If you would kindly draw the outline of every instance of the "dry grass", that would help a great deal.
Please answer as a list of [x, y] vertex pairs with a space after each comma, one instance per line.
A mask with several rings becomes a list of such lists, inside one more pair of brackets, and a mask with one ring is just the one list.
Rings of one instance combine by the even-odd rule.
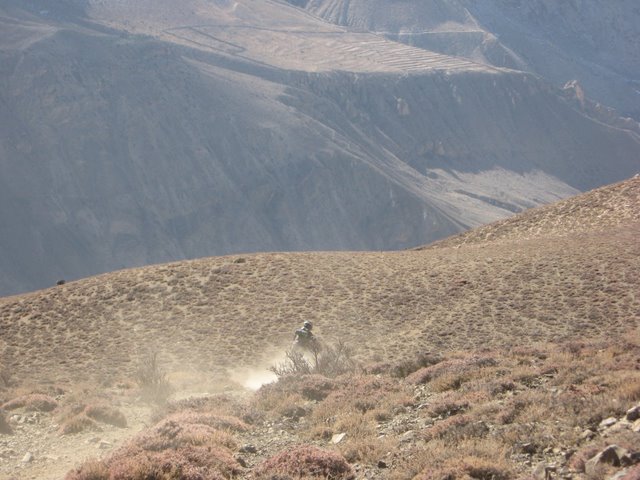
[[66, 480], [142, 480], [151, 479], [174, 480], [227, 479], [237, 477], [243, 469], [233, 456], [233, 452], [239, 447], [232, 433], [243, 432], [248, 428], [244, 422], [237, 418], [218, 414], [219, 408], [209, 409], [212, 405], [208, 402], [191, 402], [193, 409], [185, 409], [175, 405], [166, 407], [171, 412], [153, 427], [136, 436], [109, 457], [100, 461], [90, 460], [68, 474]]
[[341, 480], [346, 480], [355, 478], [352, 468], [343, 457], [336, 453], [308, 445], [301, 445], [282, 452], [267, 460], [256, 469], [256, 478], [261, 479], [292, 478], [319, 478]]
[[20, 396], [9, 401], [3, 404], [2, 407], [5, 410], [13, 410], [23, 408], [27, 411], [32, 411], [49, 412], [54, 410], [58, 406], [58, 402], [53, 398], [45, 394], [34, 393], [26, 395]]
[[[188, 367], [224, 377], [226, 369], [269, 365], [269, 359], [287, 347], [301, 319], [313, 320], [320, 338], [327, 341], [339, 339], [354, 347], [357, 359], [368, 364], [377, 358], [393, 366], [426, 350], [436, 355], [448, 350], [467, 350], [485, 346], [505, 348], [579, 339], [602, 339], [623, 334], [640, 325], [640, 220], [640, 180], [634, 180], [513, 219], [505, 234], [501, 223], [483, 230], [483, 237], [495, 231], [490, 242], [455, 239], [421, 251], [366, 253], [348, 252], [244, 255], [240, 264], [235, 256], [213, 258], [121, 271], [30, 294], [0, 299], [0, 325], [6, 351], [0, 352], [6, 369], [17, 379], [43, 378], [100, 381], [134, 376], [147, 351], [158, 352], [168, 373]], [[577, 222], [582, 226], [573, 235], [568, 228]]]
[[87, 431], [99, 431], [100, 428], [97, 422], [83, 414], [79, 414], [65, 420], [59, 427], [59, 431], [61, 435], [78, 434]]
[[[327, 253], [263, 254], [223, 257], [117, 272], [27, 295], [0, 299], [1, 358], [15, 379], [107, 384], [136, 376], [149, 357], [144, 352], [159, 352], [146, 377], [165, 379], [163, 372], [205, 371], [214, 380], [229, 382], [229, 370], [264, 370], [290, 345], [292, 333], [302, 319], [313, 320], [319, 337], [333, 345], [337, 339], [354, 348], [357, 359], [365, 366], [360, 373], [329, 379], [322, 376], [287, 377], [260, 390], [252, 401], [240, 402], [221, 396], [164, 404], [157, 424], [102, 461], [85, 464], [67, 477], [74, 480], [129, 478], [249, 478], [302, 478], [320, 475], [308, 465], [347, 465], [339, 474], [351, 479], [350, 462], [356, 462], [375, 478], [470, 478], [498, 480], [531, 474], [528, 463], [551, 462], [564, 465], [571, 449], [601, 448], [603, 435], [597, 431], [601, 419], [620, 416], [640, 399], [640, 217], [640, 179], [636, 179], [545, 209], [424, 250], [389, 253]], [[61, 424], [66, 433], [100, 426], [97, 421], [122, 421], [106, 398], [90, 402], [79, 399], [65, 403]], [[298, 464], [284, 453], [302, 442], [327, 447], [333, 434], [347, 434], [331, 453], [306, 444], [310, 464]], [[234, 457], [238, 447], [255, 438], [261, 448], [245, 470]], [[15, 396], [4, 408], [36, 408], [39, 393]], [[607, 441], [629, 446], [640, 443], [639, 435], [624, 429], [607, 437]], [[589, 427], [597, 437], [587, 441], [580, 435]], [[378, 471], [376, 465], [384, 457], [389, 469]], [[256, 467], [267, 456], [273, 461]], [[577, 224], [577, 234], [567, 234]]]
[[508, 461], [509, 449], [501, 443], [485, 439], [469, 439], [453, 443], [448, 443], [442, 440], [434, 440], [419, 449], [410, 461], [401, 466], [392, 478], [396, 480], [403, 478], [412, 478], [416, 480], [456, 479], [471, 478], [482, 480], [498, 479], [503, 480], [515, 477], [515, 472]]
[[84, 414], [88, 417], [99, 422], [123, 428], [127, 426], [126, 416], [120, 410], [108, 405], [89, 405], [84, 409]]
[[[623, 385], [639, 381], [636, 363], [640, 349], [640, 337], [628, 335], [622, 345], [620, 339], [592, 342], [539, 345], [534, 348], [445, 354], [425, 384], [391, 376], [392, 368], [385, 374], [362, 373], [332, 379], [318, 376], [288, 377], [262, 388], [248, 404], [223, 395], [172, 403], [164, 407], [165, 416], [156, 425], [136, 437], [100, 465], [93, 462], [76, 470], [69, 479], [88, 480], [93, 472], [126, 478], [227, 478], [231, 477], [267, 479], [353, 478], [356, 473], [377, 472], [372, 479], [461, 479], [504, 480], [528, 476], [537, 463], [552, 463], [565, 470], [582, 471], [587, 460], [612, 442], [633, 452], [640, 441], [640, 435], [628, 426], [605, 432], [598, 428], [601, 420], [612, 415], [619, 419], [636, 402]], [[245, 469], [234, 463], [234, 453], [248, 441], [255, 444], [256, 456]], [[440, 389], [440, 381], [452, 374], [467, 376], [457, 389]], [[258, 412], [251, 427], [236, 416], [249, 411]], [[590, 440], [581, 435], [587, 427], [595, 432]], [[302, 408], [304, 413], [297, 418], [286, 411]], [[346, 434], [335, 446], [331, 442], [334, 434]], [[533, 367], [526, 375], [516, 368]], [[377, 467], [383, 460], [385, 469]]]

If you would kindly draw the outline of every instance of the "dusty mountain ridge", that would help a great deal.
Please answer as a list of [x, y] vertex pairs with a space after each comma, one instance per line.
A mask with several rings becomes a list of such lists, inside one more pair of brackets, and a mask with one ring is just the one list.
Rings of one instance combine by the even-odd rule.
[[0, 214], [1, 223], [0, 294], [14, 293], [119, 268], [226, 253], [289, 250], [384, 250], [415, 246], [601, 185], [629, 177], [637, 172], [640, 141], [634, 129], [614, 120], [607, 125], [541, 79], [531, 75], [399, 43], [365, 31], [353, 31], [323, 21], [285, 3], [265, 1], [227, 2], [161, 2], [133, 1], [21, 2], [6, 0], [0, 4], [2, 71], [1, 75]]
[[159, 352], [171, 370], [188, 374], [206, 370], [222, 378], [263, 365], [288, 346], [294, 329], [303, 320], [316, 321], [318, 334], [328, 340], [340, 338], [356, 346], [359, 358], [398, 361], [417, 350], [523, 345], [538, 341], [557, 341], [574, 337], [599, 338], [624, 332], [638, 325], [638, 214], [640, 178], [634, 179], [518, 216], [508, 223], [486, 227], [475, 236], [465, 235], [421, 251], [265, 254], [219, 257], [116, 272], [25, 295], [0, 299], [1, 362], [20, 378], [94, 380], [130, 375], [149, 350]]

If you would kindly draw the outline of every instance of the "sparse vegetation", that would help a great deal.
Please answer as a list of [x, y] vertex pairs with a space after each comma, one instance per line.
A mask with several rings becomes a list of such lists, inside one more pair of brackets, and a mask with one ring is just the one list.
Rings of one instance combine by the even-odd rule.
[[68, 474], [66, 480], [109, 480], [113, 479], [132, 480], [158, 479], [177, 480], [220, 479], [234, 478], [242, 471], [242, 467], [233, 457], [232, 452], [238, 448], [232, 432], [244, 432], [248, 427], [240, 419], [221, 415], [202, 404], [198, 410], [185, 410], [177, 409], [161, 420], [153, 427], [135, 437], [108, 458], [101, 461], [90, 460]]
[[348, 373], [356, 371], [357, 366], [352, 349], [343, 342], [339, 341], [335, 345], [329, 344], [320, 345], [319, 343], [315, 344], [307, 351], [292, 349], [286, 352], [284, 361], [269, 368], [279, 379], [290, 376], [311, 375], [320, 375], [326, 377], [333, 378]]
[[[293, 469], [294, 461], [283, 454], [303, 444], [315, 459], [334, 454], [351, 469], [344, 475], [381, 480], [458, 478], [488, 480], [530, 478], [538, 466], [555, 478], [601, 480], [620, 470], [609, 465], [585, 470], [585, 465], [612, 443], [635, 453], [640, 440], [638, 420], [622, 421], [628, 409], [640, 403], [640, 344], [637, 290], [639, 280], [637, 226], [584, 233], [578, 239], [570, 237], [496, 241], [486, 244], [391, 254], [328, 254], [316, 263], [315, 254], [248, 256], [245, 263], [228, 258], [141, 269], [135, 283], [125, 271], [58, 289], [58, 296], [80, 291], [78, 299], [68, 298], [64, 313], [83, 329], [70, 336], [85, 351], [101, 352], [94, 337], [124, 354], [84, 364], [100, 385], [63, 394], [54, 385], [72, 370], [64, 365], [34, 390], [4, 389], [3, 406], [12, 409], [10, 422], [15, 431], [34, 429], [52, 416], [62, 433], [87, 432], [87, 436], [65, 436], [65, 442], [85, 442], [88, 437], [121, 431], [111, 425], [125, 426], [130, 404], [149, 388], [143, 398], [166, 400], [168, 380], [156, 354], [145, 358], [137, 374], [129, 359], [146, 338], [152, 351], [167, 351], [167, 358], [186, 359], [182, 370], [201, 367], [218, 381], [232, 368], [251, 364], [264, 348], [290, 338], [291, 326], [280, 321], [253, 321], [271, 314], [278, 319], [298, 310], [314, 320], [319, 336], [340, 333], [343, 342], [306, 357], [291, 353], [284, 363], [274, 367], [278, 380], [241, 399], [238, 392], [143, 406], [157, 412], [151, 426], [105, 456], [103, 460], [86, 463], [67, 476], [74, 480], [129, 478], [256, 478], [283, 479], [319, 478], [315, 473]], [[58, 300], [39, 293], [16, 300], [0, 300], [0, 326], [16, 339], [25, 338], [26, 332], [44, 327], [45, 312], [56, 311]], [[124, 339], [117, 330], [99, 330], [110, 322], [95, 324], [95, 335], [74, 312], [87, 302], [98, 308], [88, 318], [107, 318], [125, 298], [123, 290], [148, 311]], [[115, 402], [104, 389], [125, 390], [115, 379], [135, 377], [141, 390], [127, 389], [127, 401]], [[53, 335], [68, 336], [60, 321], [47, 323]], [[6, 318], [30, 318], [18, 333]], [[368, 314], [341, 318], [345, 305]], [[41, 366], [38, 348], [21, 357]], [[118, 310], [116, 315], [138, 320], [129, 310]], [[268, 470], [269, 459], [287, 471]], [[345, 346], [358, 345], [355, 354]], [[216, 391], [228, 390], [230, 381]], [[182, 321], [169, 323], [170, 316]]]
[[88, 417], [83, 413], [68, 418], [60, 425], [59, 430], [60, 434], [63, 435], [78, 434], [87, 431], [96, 431], [100, 429], [96, 421]]
[[32, 411], [49, 412], [53, 410], [58, 406], [58, 402], [53, 398], [44, 394], [34, 393], [21, 396], [7, 402], [1, 407], [5, 410], [13, 410], [23, 408], [27, 411]]
[[352, 468], [342, 456], [333, 452], [310, 445], [301, 445], [286, 450], [263, 462], [256, 470], [256, 478], [260, 479], [291, 478], [320, 478], [324, 479], [347, 480], [355, 478]]
[[85, 408], [84, 413], [86, 416], [99, 422], [123, 428], [127, 426], [127, 422], [123, 413], [119, 410], [113, 407], [106, 405], [89, 405]]
[[167, 378], [166, 372], [162, 368], [159, 363], [159, 356], [158, 352], [153, 352], [141, 360], [140, 364], [136, 372], [135, 378], [137, 383], [141, 390], [144, 399], [160, 404], [164, 404], [172, 392], [173, 388]]

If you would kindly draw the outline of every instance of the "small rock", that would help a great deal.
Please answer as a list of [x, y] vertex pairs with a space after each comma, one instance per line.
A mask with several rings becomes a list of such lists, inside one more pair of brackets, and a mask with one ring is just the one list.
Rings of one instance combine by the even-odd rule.
[[94, 444], [100, 442], [101, 439], [98, 437], [92, 437], [86, 440], [87, 445], [88, 444]]
[[248, 464], [245, 459], [241, 456], [236, 454], [235, 459], [243, 468], [247, 468]]
[[383, 460], [379, 460], [377, 464], [378, 468], [383, 469], [388, 468], [388, 464]]
[[618, 422], [618, 419], [614, 417], [609, 417], [609, 418], [602, 420], [599, 425], [599, 429], [606, 429], [614, 425]]
[[580, 439], [584, 441], [585, 440], [589, 440], [593, 439], [596, 435], [597, 434], [593, 431], [589, 429], [584, 430], [580, 436]]
[[33, 455], [31, 452], [27, 452], [22, 459], [21, 462], [26, 464], [27, 463], [31, 463], [33, 460]]
[[637, 433], [638, 432], [640, 432], [640, 419], [635, 421], [631, 428], [632, 428], [633, 431]]
[[346, 433], [340, 433], [338, 434], [334, 434], [331, 439], [331, 441], [333, 444], [337, 444], [339, 443], [346, 437]]
[[533, 477], [538, 480], [550, 480], [552, 473], [556, 472], [557, 468], [556, 464], [551, 464], [539, 463], [533, 472]]
[[106, 449], [111, 448], [112, 444], [110, 442], [103, 440], [101, 440], [98, 444], [98, 448], [101, 449]]
[[628, 452], [624, 449], [616, 445], [610, 445], [589, 460], [585, 464], [585, 472], [589, 477], [593, 477], [597, 472], [599, 466], [603, 464], [608, 464], [617, 467], [621, 466], [622, 460], [626, 457], [628, 460]]
[[406, 432], [401, 436], [400, 441], [402, 443], [410, 443], [415, 441], [416, 437], [415, 431], [411, 430], [410, 430]]
[[626, 412], [626, 419], [631, 422], [635, 422], [636, 420], [640, 419], [640, 405], [636, 405], [630, 409]]
[[528, 442], [529, 443], [524, 443], [519, 446], [519, 450], [523, 453], [530, 455], [535, 454], [537, 450], [537, 448], [535, 444]]
[[257, 453], [257, 448], [255, 445], [249, 444], [245, 444], [238, 450], [242, 453], [246, 453], [253, 454]]

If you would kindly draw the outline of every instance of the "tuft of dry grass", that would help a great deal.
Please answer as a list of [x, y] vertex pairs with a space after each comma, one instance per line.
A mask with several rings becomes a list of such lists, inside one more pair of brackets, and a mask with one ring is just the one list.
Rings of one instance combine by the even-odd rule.
[[411, 478], [419, 480], [453, 479], [451, 480], [474, 478], [472, 479], [490, 480], [494, 479], [507, 480], [515, 477], [515, 471], [508, 461], [509, 449], [502, 444], [493, 440], [472, 438], [450, 443], [443, 440], [434, 440], [415, 450], [410, 460], [404, 462], [401, 466], [391, 477], [392, 479]]
[[135, 380], [140, 388], [142, 396], [145, 400], [159, 404], [164, 404], [174, 389], [167, 378], [166, 373], [160, 364], [158, 352], [154, 351], [142, 359], [139, 364], [135, 374]]
[[109, 469], [105, 463], [96, 459], [92, 459], [85, 462], [79, 467], [67, 473], [64, 480], [109, 480], [110, 474]]
[[[232, 432], [245, 432], [249, 427], [238, 418], [217, 413], [229, 409], [229, 405], [221, 406], [219, 401], [197, 399], [165, 406], [170, 413], [153, 427], [139, 434], [118, 450], [110, 457], [99, 462], [91, 461], [82, 465], [67, 476], [67, 480], [145, 480], [149, 479], [176, 480], [194, 480], [209, 479], [218, 480], [234, 478], [242, 472], [242, 467], [233, 456], [233, 452], [239, 447]], [[72, 418], [86, 417], [86, 408], [81, 415]]]
[[2, 405], [3, 410], [13, 410], [23, 408], [28, 411], [50, 412], [58, 407], [58, 402], [53, 398], [44, 394], [34, 393], [32, 394], [24, 395], [11, 400]]
[[286, 450], [266, 460], [256, 468], [255, 475], [257, 479], [296, 478], [320, 478], [340, 480], [347, 480], [354, 479], [355, 475], [349, 463], [339, 454], [310, 445], [301, 445]]
[[148, 451], [132, 446], [121, 450], [107, 461], [90, 460], [68, 474], [64, 480], [147, 480], [151, 479], [164, 480], [199, 480], [203, 479], [218, 480], [230, 479], [239, 474], [242, 469], [229, 453], [222, 450], [202, 447], [190, 446], [182, 447], [174, 450]]
[[59, 431], [61, 435], [67, 435], [81, 433], [90, 430], [99, 431], [100, 429], [99, 425], [92, 419], [83, 414], [78, 415], [74, 416], [67, 419], [62, 423], [60, 424]]
[[88, 417], [99, 422], [123, 428], [127, 426], [126, 418], [121, 411], [111, 406], [97, 404], [99, 405], [89, 405], [84, 409], [84, 414]]

